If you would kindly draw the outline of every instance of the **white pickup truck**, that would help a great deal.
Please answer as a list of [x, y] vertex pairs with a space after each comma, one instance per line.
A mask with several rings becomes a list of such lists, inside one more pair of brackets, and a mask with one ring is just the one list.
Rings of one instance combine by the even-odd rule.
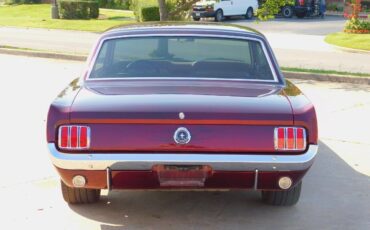
[[193, 6], [192, 16], [195, 21], [199, 21], [201, 18], [205, 18], [214, 17], [216, 21], [222, 21], [225, 17], [236, 16], [244, 16], [248, 19], [252, 18], [254, 14], [258, 8], [258, 0], [202, 0], [198, 2]]

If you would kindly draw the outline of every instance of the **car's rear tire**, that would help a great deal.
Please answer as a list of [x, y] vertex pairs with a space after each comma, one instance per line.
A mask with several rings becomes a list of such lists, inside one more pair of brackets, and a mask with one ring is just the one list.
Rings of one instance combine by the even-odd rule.
[[246, 13], [245, 18], [248, 19], [252, 19], [253, 17], [253, 9], [250, 7], [249, 7]]
[[96, 189], [76, 188], [68, 187], [62, 180], [61, 182], [61, 188], [63, 197], [66, 202], [70, 204], [86, 204], [95, 203], [99, 201], [100, 199], [100, 189]]
[[220, 22], [223, 21], [224, 18], [223, 11], [219, 9], [218, 11], [217, 9], [215, 16], [215, 20], [216, 22]]
[[193, 20], [196, 21], [200, 21], [200, 18], [198, 17], [193, 17]]
[[290, 206], [295, 205], [298, 201], [300, 197], [302, 182], [299, 182], [296, 186], [288, 190], [278, 191], [262, 191], [261, 193], [262, 199], [265, 203], [276, 206]]
[[301, 19], [305, 17], [306, 16], [306, 12], [296, 12], [297, 19], [298, 18], [300, 18]]
[[294, 13], [292, 6], [285, 6], [281, 9], [283, 10], [281, 11], [284, 18], [292, 18], [292, 17]]

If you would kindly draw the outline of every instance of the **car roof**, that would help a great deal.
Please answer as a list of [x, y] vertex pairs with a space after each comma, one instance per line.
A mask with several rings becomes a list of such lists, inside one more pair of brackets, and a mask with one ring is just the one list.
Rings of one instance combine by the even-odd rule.
[[152, 22], [148, 23], [132, 24], [129, 25], [119, 26], [111, 28], [103, 33], [102, 37], [106, 38], [123, 36], [128, 34], [132, 35], [139, 34], [143, 35], [148, 34], [161, 34], [165, 33], [171, 35], [171, 34], [186, 33], [207, 35], [208, 34], [220, 35], [239, 36], [250, 36], [260, 38], [264, 38], [264, 35], [258, 31], [248, 27], [230, 24], [226, 24], [206, 22], [205, 23], [201, 22]]

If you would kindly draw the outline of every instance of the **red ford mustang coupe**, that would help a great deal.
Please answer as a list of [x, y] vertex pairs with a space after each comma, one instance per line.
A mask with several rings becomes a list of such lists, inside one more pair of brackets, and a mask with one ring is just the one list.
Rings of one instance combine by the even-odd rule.
[[55, 100], [50, 107], [47, 126], [47, 141], [52, 161], [61, 177], [61, 186], [64, 199], [69, 203], [93, 203], [99, 200], [101, 189], [216, 190], [249, 189], [261, 191], [262, 200], [271, 205], [293, 205], [299, 200], [303, 177], [313, 163], [318, 149], [317, 122], [314, 107], [295, 85], [284, 79], [266, 38], [258, 32], [247, 28], [227, 25], [162, 23], [138, 25], [113, 29], [103, 34], [100, 38], [88, 61], [88, 67], [83, 77], [72, 82]]

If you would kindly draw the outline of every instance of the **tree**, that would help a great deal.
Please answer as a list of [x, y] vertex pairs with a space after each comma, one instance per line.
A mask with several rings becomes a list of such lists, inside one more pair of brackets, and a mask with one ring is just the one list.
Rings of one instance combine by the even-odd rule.
[[257, 11], [257, 15], [258, 19], [263, 20], [273, 19], [274, 17], [274, 15], [278, 14], [283, 6], [290, 5], [294, 5], [294, 0], [266, 0]]
[[181, 13], [181, 12], [189, 10], [193, 4], [200, 0], [173, 0], [169, 2], [165, 0], [158, 0], [158, 4], [160, 13], [160, 21], [165, 21], [172, 17], [173, 17]]
[[158, 0], [159, 9], [160, 13], [160, 21], [164, 21], [168, 20], [168, 11], [166, 5], [166, 0]]

